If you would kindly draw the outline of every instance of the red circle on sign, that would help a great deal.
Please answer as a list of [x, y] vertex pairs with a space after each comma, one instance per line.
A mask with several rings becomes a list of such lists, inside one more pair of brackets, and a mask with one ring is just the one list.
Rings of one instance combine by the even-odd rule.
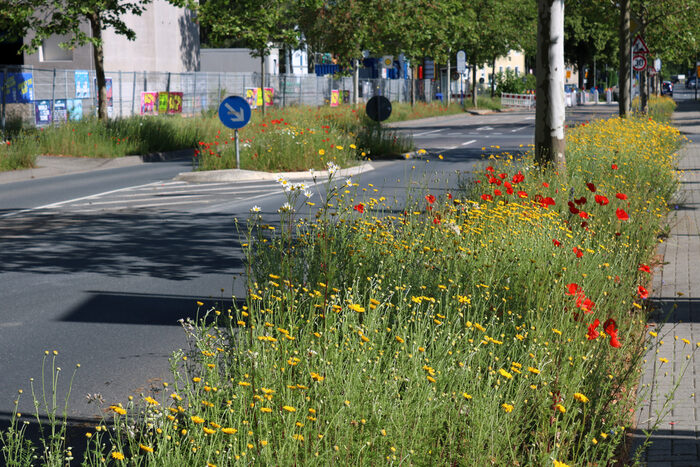
[[645, 56], [641, 55], [635, 55], [633, 59], [633, 69], [636, 71], [641, 71], [645, 69], [647, 65], [647, 61]]

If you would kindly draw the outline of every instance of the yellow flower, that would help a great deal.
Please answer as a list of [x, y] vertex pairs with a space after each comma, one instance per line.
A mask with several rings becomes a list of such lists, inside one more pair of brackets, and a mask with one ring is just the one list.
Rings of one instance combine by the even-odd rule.
[[313, 380], [318, 382], [322, 382], [325, 378], [325, 377], [320, 375], [320, 374], [313, 372], [310, 373], [310, 374]]
[[560, 462], [556, 460], [554, 460], [554, 467], [570, 467], [569, 465], [562, 462]]
[[501, 406], [507, 414], [513, 411], [514, 407], [513, 405], [505, 403], [504, 402]]
[[325, 154], [325, 150], [321, 149], [319, 149], [318, 154], [322, 156]]
[[463, 397], [468, 400], [473, 398], [472, 397], [470, 394], [469, 394], [465, 392], [464, 394], [463, 392]]
[[127, 411], [123, 408], [119, 406], [113, 405], [108, 408], [118, 414], [122, 415], [126, 415], [127, 413]]
[[283, 410], [290, 412], [294, 412], [297, 410], [294, 407], [285, 405], [285, 406], [281, 407], [283, 408]]
[[196, 424], [199, 424], [204, 423], [204, 419], [200, 417], [195, 415], [196, 416], [191, 416], [191, 420]]
[[343, 146], [339, 145], [338, 145], [335, 147], [339, 150], [343, 150]]
[[203, 426], [203, 431], [208, 434], [213, 434], [217, 431], [216, 430], [208, 428], [209, 427]]
[[432, 383], [436, 383], [436, 380], [432, 377], [429, 375], [427, 375], [427, 377], [428, 381]]
[[272, 411], [272, 409], [268, 407], [262, 407], [260, 408], [261, 412], [266, 413], [271, 413]]
[[507, 371], [503, 369], [499, 369], [499, 374], [500, 374], [504, 377], [508, 379], [510, 379], [512, 378], [512, 374]]
[[299, 434], [294, 434], [292, 438], [298, 441], [304, 441], [304, 439], [303, 435]]
[[115, 451], [111, 453], [111, 457], [114, 459], [119, 460], [124, 460], [125, 457], [123, 453], [116, 451]]
[[365, 308], [361, 306], [358, 304], [350, 304], [349, 303], [348, 308], [359, 313], [365, 312]]
[[561, 413], [565, 413], [566, 411], [566, 410], [564, 406], [560, 404], [556, 404], [554, 408], [560, 412]]
[[580, 393], [574, 393], [573, 397], [578, 401], [583, 403], [587, 403], [589, 400], [584, 394]]
[[154, 452], [154, 449], [151, 447], [146, 445], [140, 444], [139, 446], [142, 451], [150, 453]]
[[221, 430], [223, 433], [232, 435], [236, 434], [238, 430], [234, 428], [222, 428]]
[[151, 397], [145, 397], [144, 399], [148, 404], [153, 405], [160, 405], [158, 401], [157, 401]]
[[404, 343], [405, 342], [404, 339], [398, 336], [395, 336], [395, 340], [400, 343]]
[[534, 374], [539, 374], [540, 372], [540, 370], [536, 368], [532, 367], [528, 367], [528, 371]]

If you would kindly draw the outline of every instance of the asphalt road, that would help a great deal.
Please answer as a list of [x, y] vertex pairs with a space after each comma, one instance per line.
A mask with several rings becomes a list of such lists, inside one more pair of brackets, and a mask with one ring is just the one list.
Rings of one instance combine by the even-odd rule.
[[[205, 308], [243, 294], [243, 263], [234, 218], [245, 219], [253, 206], [259, 206], [267, 221], [273, 222], [286, 198], [279, 185], [270, 181], [190, 184], [171, 180], [177, 173], [191, 169], [189, 162], [172, 161], [0, 184], [0, 404], [0, 419], [9, 415], [19, 387], [25, 389], [21, 410], [26, 413], [32, 408], [28, 395], [30, 377], [39, 381], [44, 350], [59, 350], [58, 363], [61, 369], [59, 400], [67, 391], [67, 384], [76, 362], [82, 364], [73, 383], [69, 404], [69, 416], [78, 419], [99, 416], [101, 407], [86, 400], [86, 394], [99, 394], [107, 404], [123, 401], [128, 396], [160, 390], [163, 381], [169, 381], [168, 356], [187, 344], [178, 319], [197, 316], [197, 300], [205, 301]], [[373, 162], [374, 169], [352, 178], [358, 185], [355, 199], [384, 196], [401, 208], [406, 195], [453, 190], [460, 174], [470, 171], [474, 163], [490, 152], [525, 150], [534, 136], [534, 112], [524, 111], [477, 116], [466, 115], [397, 124], [396, 130], [412, 134], [417, 147], [428, 152], [418, 159]], [[616, 107], [579, 108], [570, 114], [570, 123], [616, 112]], [[309, 177], [307, 182], [317, 198], [324, 188]]]

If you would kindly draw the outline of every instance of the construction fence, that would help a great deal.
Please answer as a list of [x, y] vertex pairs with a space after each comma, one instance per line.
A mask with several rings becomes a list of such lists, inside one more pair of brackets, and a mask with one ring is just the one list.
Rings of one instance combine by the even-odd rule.
[[[216, 109], [223, 98], [229, 95], [245, 96], [252, 107], [267, 106], [283, 107], [292, 105], [335, 106], [354, 102], [352, 77], [342, 77], [307, 75], [266, 75], [262, 87], [260, 73], [187, 72], [183, 73], [106, 71], [108, 114], [110, 118], [121, 118], [136, 115], [172, 114], [194, 115]], [[21, 119], [29, 124], [44, 125], [69, 120], [77, 120], [96, 115], [98, 102], [95, 71], [86, 70], [44, 69], [12, 66], [0, 66], [1, 111], [3, 128], [7, 119]], [[375, 95], [383, 95], [393, 102], [411, 102], [411, 79], [361, 79], [359, 83], [358, 102], [365, 102]], [[416, 100], [429, 102], [441, 96], [439, 82], [426, 79], [416, 81]]]

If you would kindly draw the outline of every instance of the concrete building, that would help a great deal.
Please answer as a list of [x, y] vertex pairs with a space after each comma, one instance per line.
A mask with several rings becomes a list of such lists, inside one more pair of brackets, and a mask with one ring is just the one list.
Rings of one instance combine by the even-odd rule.
[[[201, 62], [200, 71], [209, 72], [236, 72], [259, 73], [261, 68], [260, 57], [256, 57], [252, 55], [253, 51], [245, 48], [224, 48], [206, 49], [200, 49], [200, 58]], [[280, 68], [279, 48], [271, 48], [269, 54], [265, 58], [265, 74], [278, 75]]]
[[[199, 31], [191, 11], [173, 6], [164, 0], [156, 0], [140, 15], [127, 15], [122, 19], [136, 34], [136, 39], [131, 41], [109, 29], [103, 31], [104, 55], [104, 68], [108, 71], [157, 71], [182, 72], [199, 70]], [[73, 49], [63, 49], [58, 45], [67, 38], [56, 36], [45, 39], [36, 54], [23, 54], [23, 65], [41, 69], [70, 69], [89, 70], [94, 69], [92, 46], [87, 45]], [[89, 24], [83, 24], [80, 28], [89, 34]], [[30, 33], [25, 39], [25, 44], [34, 37]]]

